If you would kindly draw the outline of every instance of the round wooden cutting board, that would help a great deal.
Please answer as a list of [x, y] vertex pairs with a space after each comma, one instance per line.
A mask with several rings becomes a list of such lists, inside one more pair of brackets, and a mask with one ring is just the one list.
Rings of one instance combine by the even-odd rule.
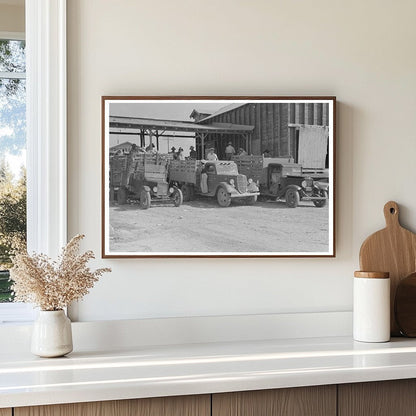
[[410, 274], [416, 271], [416, 234], [402, 227], [399, 221], [399, 208], [397, 202], [392, 201], [385, 203], [384, 210], [384, 214], [386, 222], [386, 228], [376, 232], [368, 237], [362, 244], [359, 257], [361, 271], [381, 271], [390, 273], [391, 289], [391, 335], [396, 336], [400, 335], [400, 331], [395, 321], [394, 310], [394, 303], [396, 292], [399, 282]]

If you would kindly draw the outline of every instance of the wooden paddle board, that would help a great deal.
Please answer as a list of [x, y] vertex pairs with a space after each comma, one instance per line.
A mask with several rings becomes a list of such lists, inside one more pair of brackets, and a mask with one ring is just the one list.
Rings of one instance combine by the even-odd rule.
[[394, 319], [394, 302], [397, 287], [401, 279], [416, 271], [416, 234], [402, 227], [399, 221], [399, 207], [396, 202], [390, 201], [385, 204], [384, 209], [384, 214], [386, 222], [386, 228], [376, 232], [368, 237], [362, 244], [359, 257], [361, 271], [378, 271], [390, 273], [391, 289], [391, 335], [396, 336], [400, 335], [400, 331]]

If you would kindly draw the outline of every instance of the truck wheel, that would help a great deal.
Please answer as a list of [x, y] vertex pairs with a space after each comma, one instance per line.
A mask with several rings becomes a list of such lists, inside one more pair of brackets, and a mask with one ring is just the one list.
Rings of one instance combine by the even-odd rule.
[[257, 201], [257, 195], [255, 195], [253, 196], [247, 197], [245, 201], [247, 205], [254, 205]]
[[313, 200], [314, 205], [319, 208], [326, 206], [327, 202], [328, 194], [326, 191], [320, 191], [320, 196], [324, 197], [326, 199], [317, 200]]
[[123, 205], [127, 203], [127, 189], [124, 187], [120, 187], [117, 192], [117, 201], [119, 205]]
[[194, 196], [194, 191], [193, 186], [188, 184], [183, 184], [185, 185], [182, 185], [181, 189], [183, 196], [183, 201], [186, 202], [193, 200]]
[[217, 198], [218, 204], [222, 207], [228, 207], [231, 203], [231, 197], [229, 193], [222, 187], [220, 187], [217, 192]]
[[286, 204], [289, 208], [295, 208], [298, 206], [300, 199], [299, 193], [297, 190], [293, 189], [288, 189], [286, 192], [285, 196]]
[[147, 191], [143, 190], [140, 194], [140, 207], [143, 209], [147, 209], [150, 207], [151, 203], [151, 196], [149, 191]]
[[173, 198], [172, 199], [174, 203], [175, 207], [179, 207], [183, 202], [183, 195], [181, 190], [177, 188], [175, 188], [171, 198]]

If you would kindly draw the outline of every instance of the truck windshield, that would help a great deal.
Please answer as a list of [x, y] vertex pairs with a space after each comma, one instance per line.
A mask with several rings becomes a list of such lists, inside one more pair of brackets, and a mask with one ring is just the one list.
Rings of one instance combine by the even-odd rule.
[[233, 175], [238, 175], [238, 171], [237, 166], [234, 162], [221, 162], [216, 164], [217, 174], [222, 175], [220, 174]]

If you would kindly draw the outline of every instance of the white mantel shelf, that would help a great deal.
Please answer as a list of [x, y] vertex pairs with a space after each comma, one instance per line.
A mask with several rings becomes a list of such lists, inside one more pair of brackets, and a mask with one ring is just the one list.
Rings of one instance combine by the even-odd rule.
[[416, 340], [397, 338], [388, 343], [370, 344], [354, 342], [349, 336], [321, 338], [220, 342], [179, 345], [150, 346], [146, 345], [135, 348], [112, 350], [77, 351], [64, 358], [52, 359], [36, 358], [29, 353], [15, 352], [0, 353], [0, 407], [15, 407], [33, 405], [183, 395], [265, 389], [411, 378], [416, 377]]

